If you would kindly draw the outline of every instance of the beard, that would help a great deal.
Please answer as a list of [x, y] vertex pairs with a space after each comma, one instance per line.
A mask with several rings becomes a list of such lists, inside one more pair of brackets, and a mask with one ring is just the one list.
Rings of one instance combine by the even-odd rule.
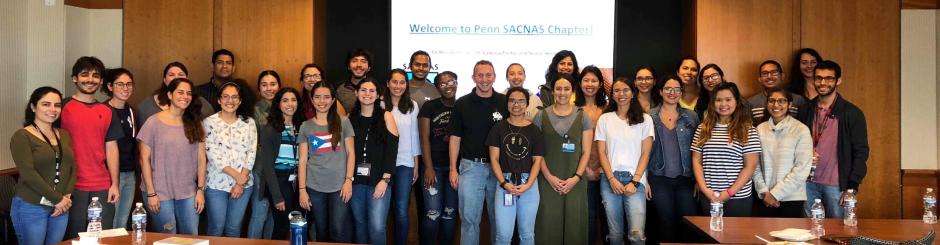
[[90, 90], [85, 90], [85, 84], [89, 83], [91, 82], [79, 82], [75, 84], [77, 85], [76, 86], [78, 90], [78, 91], [84, 94], [89, 94], [93, 95], [97, 92], [98, 88], [97, 86], [93, 89], [89, 91]]
[[828, 88], [828, 91], [824, 93], [821, 91], [820, 90], [821, 86], [815, 86], [815, 89], [819, 96], [828, 96], [834, 93], [835, 92], [838, 85], [832, 84], [833, 85], [828, 85], [822, 86]]

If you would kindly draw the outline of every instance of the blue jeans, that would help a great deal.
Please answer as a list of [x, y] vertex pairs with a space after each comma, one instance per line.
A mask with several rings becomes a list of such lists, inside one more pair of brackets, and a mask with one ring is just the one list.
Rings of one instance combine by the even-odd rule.
[[[602, 202], [605, 208], [609, 229], [609, 233], [607, 237], [610, 244], [624, 244], [624, 233], [625, 223], [628, 223], [630, 231], [629, 238], [631, 244], [645, 244], [646, 238], [644, 234], [645, 229], [646, 209], [646, 186], [642, 184], [636, 187], [636, 192], [631, 195], [618, 195], [613, 192], [610, 186], [610, 182], [604, 174], [601, 174], [600, 186], [601, 188]], [[626, 171], [614, 171], [614, 178], [623, 183], [629, 182], [633, 177], [631, 173]]]
[[29, 203], [17, 196], [12, 200], [11, 213], [11, 218], [17, 238], [19, 244], [37, 244], [49, 245], [56, 244], [63, 240], [69, 217], [68, 213], [61, 214], [55, 217], [49, 217], [53, 212], [53, 208], [46, 206]]
[[445, 167], [434, 167], [436, 182], [427, 189], [423, 189], [423, 197], [425, 205], [424, 216], [421, 220], [421, 225], [425, 233], [421, 238], [421, 244], [427, 245], [436, 244], [447, 245], [452, 244], [455, 234], [456, 222], [454, 219], [457, 215], [457, 191], [451, 187], [448, 180], [449, 168]]
[[[536, 215], [539, 207], [540, 196], [537, 181], [533, 180], [533, 185], [520, 196], [513, 196], [513, 205], [507, 206], [504, 203], [504, 194], [508, 193], [504, 188], [497, 188], [494, 194], [494, 200], [498, 200], [499, 204], [494, 204], [495, 220], [496, 244], [503, 245], [507, 245], [511, 243], [516, 222], [518, 223], [519, 241], [519, 245], [534, 245], [534, 239]], [[528, 181], [529, 173], [522, 173], [520, 185]], [[506, 179], [510, 178], [510, 173], [503, 173]]]
[[[150, 228], [152, 231], [169, 234], [181, 234], [198, 235], [199, 216], [196, 212], [195, 205], [195, 197], [185, 198], [187, 199], [173, 200], [160, 200], [159, 212], [154, 212], [148, 209], [151, 219]], [[147, 199], [144, 199], [145, 206], [149, 206]]]
[[693, 196], [695, 181], [690, 177], [677, 176], [676, 178], [672, 178], [654, 175], [648, 175], [649, 186], [652, 192], [652, 203], [656, 211], [655, 216], [658, 221], [659, 226], [658, 233], [661, 241], [672, 242], [677, 242], [684, 241], [692, 237], [686, 238], [686, 234], [691, 234], [695, 231], [686, 231], [681, 217], [695, 215], [697, 211], [695, 200]]
[[[252, 209], [247, 232], [247, 237], [253, 239], [263, 238], [269, 240], [271, 239], [273, 231], [273, 221], [271, 205], [268, 199], [264, 194], [264, 190], [257, 189], [261, 186], [256, 184], [252, 186], [254, 189], [251, 198]], [[262, 179], [256, 173], [253, 179], [258, 180]]]
[[807, 217], [812, 217], [810, 212], [814, 203], [814, 199], [821, 199], [824, 206], [826, 218], [843, 218], [844, 215], [843, 210], [839, 202], [842, 194], [840, 190], [839, 186], [829, 186], [811, 182], [806, 182], [806, 190], [807, 198], [804, 207], [804, 212]]
[[392, 206], [391, 211], [395, 224], [395, 244], [407, 244], [407, 239], [409, 231], [409, 216], [408, 211], [410, 203], [410, 197], [412, 186], [412, 180], [414, 176], [414, 168], [405, 166], [397, 166], [395, 173], [392, 177], [392, 180], [390, 188], [392, 189]]
[[[466, 159], [461, 159], [459, 164], [458, 198], [459, 210], [461, 222], [460, 228], [461, 232], [460, 235], [461, 244], [468, 245], [474, 245], [479, 244], [480, 234], [479, 223], [480, 225], [484, 204], [485, 202], [491, 227], [494, 223], [494, 201], [496, 185], [496, 181], [492, 173], [489, 163], [476, 162]], [[495, 240], [495, 232], [491, 232], [491, 240]]]
[[355, 236], [352, 243], [367, 243], [379, 245], [386, 245], [386, 223], [388, 219], [388, 213], [391, 197], [391, 188], [387, 188], [382, 198], [376, 199], [372, 197], [376, 186], [372, 186], [361, 184], [353, 184], [353, 196], [350, 204], [353, 216], [355, 231]]
[[345, 225], [346, 215], [349, 208], [349, 204], [343, 201], [340, 195], [340, 191], [329, 193], [318, 192], [309, 188], [305, 188], [311, 203], [311, 212], [308, 213], [308, 225], [312, 219], [314, 226], [310, 229], [314, 231], [313, 240], [320, 242], [328, 241], [333, 242], [346, 243], [350, 242], [348, 235], [351, 232], [345, 229]]
[[113, 222], [113, 228], [127, 228], [128, 219], [131, 211], [134, 206], [134, 200], [136, 181], [136, 171], [119, 172], [119, 189], [120, 197], [118, 201], [115, 205], [116, 207], [115, 216]]
[[212, 236], [240, 237], [240, 233], [243, 219], [246, 212], [247, 205], [253, 192], [253, 185], [245, 188], [241, 196], [235, 199], [230, 198], [230, 193], [226, 191], [211, 189], [207, 188], [205, 195], [208, 220], [207, 235]]

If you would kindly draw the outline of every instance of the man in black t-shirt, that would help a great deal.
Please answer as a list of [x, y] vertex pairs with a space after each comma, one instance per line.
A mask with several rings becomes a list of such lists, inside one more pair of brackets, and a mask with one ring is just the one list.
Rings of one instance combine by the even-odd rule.
[[[482, 59], [475, 64], [472, 78], [476, 85], [472, 92], [457, 100], [451, 118], [451, 135], [449, 139], [449, 179], [451, 186], [458, 190], [458, 198], [461, 223], [461, 244], [479, 244], [479, 225], [484, 202], [486, 203], [490, 224], [494, 224], [494, 194], [496, 186], [496, 181], [489, 167], [488, 150], [485, 144], [485, 139], [494, 124], [508, 115], [505, 95], [493, 91], [492, 85], [496, 77], [494, 68], [491, 62]], [[491, 233], [491, 241], [494, 240], [493, 233]]]

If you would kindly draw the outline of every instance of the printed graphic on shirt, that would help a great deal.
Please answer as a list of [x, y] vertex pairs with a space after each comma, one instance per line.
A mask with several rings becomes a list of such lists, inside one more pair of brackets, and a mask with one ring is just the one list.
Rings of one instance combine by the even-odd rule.
[[314, 153], [325, 153], [335, 151], [332, 145], [331, 140], [332, 135], [329, 133], [323, 133], [321, 134], [315, 133], [308, 137], [310, 146], [310, 151]]
[[524, 135], [518, 132], [511, 132], [503, 137], [502, 142], [502, 148], [506, 151], [506, 155], [515, 160], [521, 160], [527, 156], [530, 150], [529, 148], [530, 144], [529, 139]]

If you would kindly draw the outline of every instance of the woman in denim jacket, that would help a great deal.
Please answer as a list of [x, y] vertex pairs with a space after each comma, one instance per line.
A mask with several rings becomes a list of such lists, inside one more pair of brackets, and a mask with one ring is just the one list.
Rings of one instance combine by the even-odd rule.
[[659, 236], [663, 242], [678, 242], [683, 241], [682, 237], [672, 236], [667, 234], [680, 227], [681, 217], [695, 214], [696, 207], [692, 196], [694, 192], [694, 180], [691, 168], [691, 155], [690, 146], [693, 135], [700, 121], [694, 111], [682, 108], [677, 104], [682, 95], [683, 85], [675, 75], [669, 75], [660, 80], [655, 87], [653, 93], [659, 93], [662, 99], [661, 103], [650, 110], [650, 115], [654, 124], [655, 135], [651, 152], [648, 171], [649, 175], [648, 180], [652, 195], [651, 200], [656, 210], [655, 214], [659, 223]]

